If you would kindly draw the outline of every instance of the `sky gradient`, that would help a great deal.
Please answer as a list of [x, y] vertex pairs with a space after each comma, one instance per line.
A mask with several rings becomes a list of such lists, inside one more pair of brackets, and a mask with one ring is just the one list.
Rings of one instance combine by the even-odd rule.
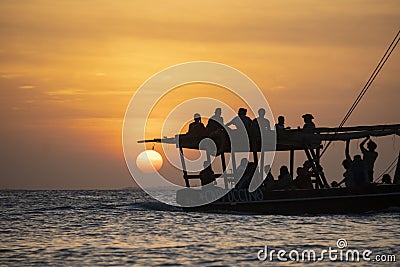
[[[152, 75], [172, 65], [190, 61], [213, 61], [229, 65], [248, 75], [262, 90], [269, 103], [275, 118], [279, 115], [285, 115], [287, 124], [293, 127], [302, 125], [301, 114], [313, 113], [319, 126], [337, 126], [362, 88], [400, 26], [400, 1], [252, 1], [163, 1], [0, 1], [0, 79], [1, 163], [0, 188], [49, 189], [110, 189], [134, 186], [124, 162], [121, 141], [121, 130], [125, 110], [135, 90]], [[357, 125], [399, 123], [400, 52], [397, 48], [346, 125]], [[400, 142], [393, 137], [388, 137], [378, 144], [381, 153], [376, 165], [377, 171], [385, 169], [398, 152]], [[341, 176], [343, 171], [340, 166], [343, 155], [343, 147], [335, 144], [324, 158], [327, 177]], [[276, 168], [287, 156], [278, 156]], [[166, 106], [160, 113], [167, 113], [171, 107]], [[356, 141], [352, 148], [353, 154], [357, 152]]]

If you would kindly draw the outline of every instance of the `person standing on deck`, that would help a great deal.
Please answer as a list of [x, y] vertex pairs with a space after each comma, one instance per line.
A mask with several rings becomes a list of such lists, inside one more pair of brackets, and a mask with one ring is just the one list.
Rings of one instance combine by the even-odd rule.
[[367, 167], [365, 163], [366, 162], [362, 160], [361, 155], [355, 155], [352, 161], [349, 150], [350, 142], [350, 140], [346, 140], [346, 145], [345, 152], [346, 160], [348, 161], [349, 165], [349, 170], [353, 176], [354, 185], [357, 186], [363, 186], [368, 183], [367, 171]]
[[264, 136], [267, 131], [271, 131], [270, 121], [269, 120], [265, 118], [265, 113], [266, 113], [264, 108], [260, 108], [258, 111], [259, 117], [255, 118], [252, 122], [253, 134], [254, 140], [252, 140], [252, 144], [257, 146], [258, 148], [261, 144], [261, 141], [263, 136]]
[[314, 131], [316, 127], [313, 121], [312, 121], [314, 118], [312, 114], [305, 114], [301, 117], [304, 119], [304, 123], [303, 130], [307, 131], [305, 132], [310, 132], [310, 133], [314, 132]]
[[247, 115], [246, 117], [247, 111], [247, 109], [243, 108], [239, 108], [238, 112], [238, 116], [235, 117], [229, 122], [224, 126], [228, 127], [231, 125], [237, 126], [236, 127], [236, 129], [239, 130], [244, 130], [245, 129], [249, 134], [252, 125], [252, 121]]
[[[361, 151], [363, 155], [363, 160], [367, 166], [367, 170], [368, 180], [371, 184], [373, 182], [374, 164], [378, 156], [378, 153], [374, 150], [377, 148], [377, 144], [374, 141], [370, 140], [370, 139], [369, 135], [365, 140], [361, 142], [360, 147]], [[365, 143], [368, 141], [369, 140], [369, 141], [367, 145], [368, 150], [364, 147]]]

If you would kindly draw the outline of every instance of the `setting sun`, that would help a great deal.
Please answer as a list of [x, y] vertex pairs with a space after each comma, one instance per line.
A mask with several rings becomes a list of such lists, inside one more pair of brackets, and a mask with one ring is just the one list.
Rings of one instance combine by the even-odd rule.
[[158, 170], [162, 167], [163, 161], [162, 156], [157, 152], [153, 150], [146, 150], [139, 154], [136, 160], [136, 164], [139, 169], [143, 172], [148, 173], [154, 172]]

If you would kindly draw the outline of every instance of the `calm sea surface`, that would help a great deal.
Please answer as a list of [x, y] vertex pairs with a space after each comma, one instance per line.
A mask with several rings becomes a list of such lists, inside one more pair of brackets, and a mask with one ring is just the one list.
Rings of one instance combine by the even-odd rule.
[[[266, 246], [270, 249], [292, 251], [314, 250], [318, 253], [325, 249], [338, 249], [336, 242], [339, 238], [346, 239], [348, 247], [344, 249], [356, 249], [362, 252], [367, 249], [372, 251], [371, 260], [377, 255], [396, 255], [397, 263], [400, 262], [400, 211], [357, 215], [285, 216], [274, 216], [243, 214], [205, 213], [189, 213], [149, 200], [141, 191], [127, 190], [118, 191], [0, 191], [0, 266], [159, 266], [199, 265], [212, 266], [232, 266], [303, 265], [305, 261], [293, 262], [279, 262], [275, 254], [273, 262], [257, 260], [257, 253]], [[344, 265], [344, 262], [331, 262], [327, 256], [324, 262], [313, 262], [311, 266]], [[373, 262], [351, 262], [350, 265], [360, 266], [373, 265]], [[383, 266], [396, 266], [395, 262], [378, 263]]]

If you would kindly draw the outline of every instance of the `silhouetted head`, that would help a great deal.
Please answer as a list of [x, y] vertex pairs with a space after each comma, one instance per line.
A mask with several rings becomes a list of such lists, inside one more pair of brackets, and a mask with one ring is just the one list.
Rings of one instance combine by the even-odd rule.
[[362, 159], [361, 155], [355, 155], [354, 157], [354, 161], [358, 162], [362, 161]]
[[367, 144], [367, 147], [370, 151], [374, 151], [377, 147], [377, 145], [374, 141], [370, 140]]
[[348, 169], [350, 166], [350, 161], [347, 159], [346, 159], [342, 161], [342, 164], [345, 169]]
[[201, 115], [199, 113], [195, 113], [194, 116], [194, 121], [198, 121], [196, 122], [201, 121]]
[[216, 108], [215, 111], [215, 115], [217, 116], [221, 116], [222, 110], [221, 112], [221, 108]]
[[304, 119], [304, 122], [311, 122], [314, 118], [312, 114], [305, 114], [301, 117]]
[[242, 158], [241, 161], [240, 165], [245, 166], [248, 164], [248, 160], [246, 158]]
[[303, 168], [306, 170], [309, 170], [312, 166], [312, 162], [310, 160], [306, 160], [303, 164]]
[[282, 125], [284, 124], [285, 120], [284, 116], [279, 116], [278, 119], [278, 123]]
[[298, 167], [296, 170], [297, 175], [300, 176], [304, 174], [304, 169], [302, 167]]
[[391, 184], [391, 178], [389, 174], [384, 174], [382, 178], [382, 183], [387, 184]]
[[258, 111], [259, 117], [262, 118], [264, 117], [266, 112], [264, 108], [260, 108]]
[[239, 108], [238, 113], [239, 116], [245, 116], [247, 113], [247, 109], [243, 108]]
[[285, 165], [284, 165], [280, 167], [280, 175], [282, 175], [289, 174], [288, 167]]

